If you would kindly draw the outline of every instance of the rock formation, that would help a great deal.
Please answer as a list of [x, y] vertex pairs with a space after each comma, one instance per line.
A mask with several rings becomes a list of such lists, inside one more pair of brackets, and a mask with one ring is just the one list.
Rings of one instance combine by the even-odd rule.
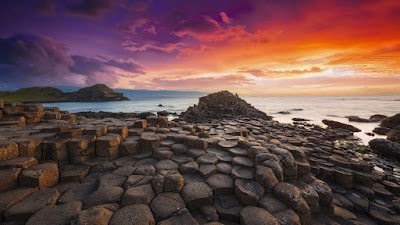
[[265, 113], [258, 110], [245, 101], [239, 97], [227, 91], [220, 91], [200, 98], [198, 105], [193, 106], [188, 108], [186, 112], [184, 112], [179, 116], [189, 122], [196, 122], [216, 120], [221, 119], [238, 118], [243, 117], [256, 119], [259, 118], [268, 120], [272, 118], [268, 116]]
[[[149, 115], [145, 118], [118, 118], [64, 120], [56, 113], [52, 119], [42, 119], [38, 122], [19, 127], [5, 124], [0, 129], [0, 223], [11, 224], [184, 224], [242, 224], [246, 225], [253, 224], [396, 224], [399, 220], [400, 166], [388, 160], [377, 158], [372, 154], [358, 152], [336, 142], [347, 137], [341, 130], [288, 125], [276, 122], [248, 106], [241, 108], [242, 101], [234, 96], [237, 109], [242, 111], [236, 119], [230, 113], [228, 119], [222, 118], [211, 122], [189, 123], [181, 119], [170, 121], [164, 116]], [[4, 104], [0, 101], [1, 110], [5, 115], [17, 118], [21, 112], [46, 112], [42, 105]], [[241, 117], [248, 114], [260, 115], [255, 119]], [[52, 112], [59, 112], [57, 108], [51, 108]]]
[[342, 123], [340, 122], [329, 120], [322, 120], [322, 122], [331, 128], [339, 128], [351, 131], [352, 132], [360, 132], [361, 130], [351, 125]]
[[124, 97], [122, 93], [115, 92], [110, 88], [103, 84], [97, 84], [92, 86], [83, 88], [75, 92], [66, 92], [66, 93], [59, 89], [51, 87], [41, 87], [23, 88], [14, 92], [6, 92], [0, 93], [0, 99], [5, 99], [9, 101], [14, 101], [30, 103], [35, 103], [39, 102], [43, 103], [48, 102], [88, 102], [111, 101], [118, 101], [129, 100], [128, 98]]

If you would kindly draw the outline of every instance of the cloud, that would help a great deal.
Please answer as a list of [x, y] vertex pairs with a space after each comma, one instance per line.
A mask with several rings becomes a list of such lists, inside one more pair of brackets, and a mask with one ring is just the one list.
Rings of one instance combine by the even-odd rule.
[[124, 42], [122, 46], [127, 50], [136, 52], [140, 52], [149, 50], [165, 52], [172, 52], [181, 48], [183, 44], [181, 43], [159, 43], [151, 41], [150, 41], [143, 43], [136, 43], [130, 40], [128, 40]]
[[39, 86], [72, 85], [82, 86], [97, 83], [105, 83], [111, 86], [119, 81], [119, 77], [132, 77], [145, 74], [143, 68], [131, 60], [115, 59], [110, 59], [102, 57], [91, 58], [77, 55], [73, 56], [68, 55], [67, 50], [65, 46], [50, 39], [39, 36], [23, 34], [19, 34], [0, 40], [0, 87], [15, 86], [31, 86], [35, 85]]
[[218, 22], [211, 18], [207, 17], [202, 17], [201, 19], [197, 20], [185, 20], [181, 22], [180, 23], [176, 29], [175, 32], [176, 35], [181, 37], [187, 35], [193, 35], [207, 33], [212, 33], [217, 31], [221, 29], [220, 24], [219, 26]]
[[66, 8], [70, 13], [78, 15], [93, 17], [98, 17], [103, 15], [114, 8], [119, 4], [120, 0], [67, 0], [65, 3]]
[[230, 19], [225, 12], [220, 12], [220, 14], [221, 18], [224, 23], [229, 24], [231, 23]]
[[319, 67], [312, 67], [308, 69], [305, 69], [284, 70], [278, 71], [280, 70], [270, 70], [250, 69], [243, 68], [237, 72], [242, 73], [247, 73], [255, 76], [258, 77], [272, 78], [289, 77], [297, 76], [307, 74], [319, 73], [324, 71], [325, 70]]
[[166, 89], [196, 89], [217, 90], [222, 88], [220, 87], [228, 87], [235, 88], [247, 86], [253, 84], [252, 80], [249, 79], [244, 76], [237, 74], [232, 75], [228, 75], [208, 77], [184, 78], [173, 80], [166, 78], [156, 78], [152, 80], [153, 87], [161, 89], [165, 88]]

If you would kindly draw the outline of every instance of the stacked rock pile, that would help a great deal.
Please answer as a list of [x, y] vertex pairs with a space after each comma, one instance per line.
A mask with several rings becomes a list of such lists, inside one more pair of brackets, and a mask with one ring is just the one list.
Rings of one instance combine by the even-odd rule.
[[238, 96], [231, 93], [227, 91], [220, 91], [200, 98], [198, 105], [193, 106], [188, 108], [187, 111], [182, 113], [180, 117], [189, 122], [203, 122], [221, 119], [235, 118], [244, 117], [256, 119], [259, 118], [267, 120], [272, 119], [263, 112], [258, 110], [242, 99]]
[[26, 126], [28, 124], [34, 124], [39, 122], [43, 120], [63, 120], [72, 122], [76, 122], [76, 116], [67, 112], [62, 112], [57, 108], [45, 108], [40, 104], [25, 104], [18, 102], [5, 102], [2, 100], [0, 100], [0, 127], [9, 127], [13, 128]]
[[[331, 129], [311, 128], [281, 124], [275, 121], [249, 118], [225, 119], [210, 123], [188, 123], [182, 120], [168, 121], [166, 117], [149, 116], [145, 119], [136, 118], [120, 119], [80, 119], [75, 123], [54, 120], [7, 130], [7, 143], [13, 143], [13, 148], [4, 147], [4, 140], [1, 144], [0, 153], [7, 155], [8, 160], [2, 159], [0, 163], [0, 213], [4, 224], [159, 224], [245, 224], [398, 224], [400, 208], [399, 195], [400, 168], [398, 164], [367, 154], [360, 153], [335, 145], [335, 140], [351, 134]], [[13, 142], [14, 138], [41, 136], [45, 141], [38, 143]], [[21, 157], [21, 149], [28, 154]]]

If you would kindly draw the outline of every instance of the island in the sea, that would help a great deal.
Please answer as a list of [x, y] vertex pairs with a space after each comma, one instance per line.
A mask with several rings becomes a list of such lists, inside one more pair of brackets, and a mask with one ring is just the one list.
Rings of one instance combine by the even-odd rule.
[[78, 91], [72, 92], [64, 92], [58, 88], [50, 87], [40, 87], [22, 88], [16, 91], [0, 92], [0, 98], [6, 101], [15, 101], [27, 103], [36, 103], [65, 102], [92, 102], [115, 101], [119, 101], [130, 100], [121, 93], [117, 92], [113, 90], [104, 84], [97, 84], [92, 86], [79, 89]]

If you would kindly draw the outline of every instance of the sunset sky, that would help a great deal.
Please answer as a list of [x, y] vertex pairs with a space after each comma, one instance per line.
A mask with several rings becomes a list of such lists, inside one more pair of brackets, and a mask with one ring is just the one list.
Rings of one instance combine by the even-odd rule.
[[192, 0], [2, 0], [0, 10], [0, 91], [29, 86], [85, 86], [102, 82], [114, 88], [161, 90], [191, 90], [212, 91], [226, 89], [242, 94], [257, 95], [313, 95], [348, 94], [400, 94], [400, 0]]

